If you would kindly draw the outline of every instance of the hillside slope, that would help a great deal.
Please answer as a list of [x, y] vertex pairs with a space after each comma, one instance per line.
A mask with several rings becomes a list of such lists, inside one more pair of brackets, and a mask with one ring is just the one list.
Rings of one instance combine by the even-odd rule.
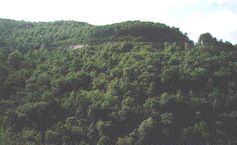
[[[7, 145], [237, 145], [237, 47], [227, 42], [219, 41], [209, 33], [201, 35], [196, 45], [192, 44], [188, 38], [176, 29], [170, 28], [162, 24], [156, 24], [148, 22], [126, 22], [105, 26], [94, 26], [84, 23], [72, 22], [33, 23], [8, 20], [2, 20], [1, 27], [0, 70], [0, 145]], [[68, 49], [71, 44], [86, 44], [77, 49]]]
[[42, 22], [34, 23], [30, 22], [18, 21], [4, 19], [0, 19], [0, 47], [9, 47], [21, 49], [35, 49], [42, 47], [52, 48], [66, 46], [83, 43], [84, 44], [97, 44], [111, 42], [127, 41], [148, 42], [152, 42], [157, 43], [161, 45], [165, 42], [175, 42], [182, 45], [186, 42], [191, 43], [189, 39], [184, 35], [176, 28], [171, 28], [163, 24], [147, 22], [133, 21], [124, 22], [110, 25], [100, 26], [95, 26], [85, 23], [70, 21]]

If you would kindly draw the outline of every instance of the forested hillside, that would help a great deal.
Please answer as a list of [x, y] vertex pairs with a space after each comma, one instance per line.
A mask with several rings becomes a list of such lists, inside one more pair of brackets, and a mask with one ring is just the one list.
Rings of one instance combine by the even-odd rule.
[[162, 45], [165, 42], [175, 42], [181, 45], [185, 42], [190, 40], [184, 35], [176, 28], [171, 28], [163, 24], [149, 22], [131, 21], [115, 24], [103, 26], [95, 26], [85, 23], [70, 21], [43, 22], [35, 23], [21, 21], [17, 21], [2, 19], [0, 19], [0, 47], [16, 48], [22, 51], [22, 52], [26, 52], [30, 49], [46, 48], [67, 47], [70, 45], [79, 44], [99, 44], [111, 42], [133, 41], [140, 42], [149, 42], [158, 43], [158, 45]]
[[[132, 21], [103, 26], [94, 26], [89, 24], [72, 21], [42, 22], [37, 23], [0, 19], [0, 145], [237, 145], [237, 47], [228, 42], [219, 41], [209, 33], [202, 34], [195, 45], [189, 38], [177, 29], [159, 23]], [[68, 47], [81, 44], [82, 48], [72, 49]]]

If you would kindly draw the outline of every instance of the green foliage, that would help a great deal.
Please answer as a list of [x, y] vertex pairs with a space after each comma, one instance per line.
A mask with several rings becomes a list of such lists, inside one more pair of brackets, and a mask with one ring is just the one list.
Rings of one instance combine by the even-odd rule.
[[22, 56], [19, 51], [15, 51], [11, 52], [8, 56], [8, 60], [7, 60], [9, 65], [16, 69], [21, 68], [22, 63], [23, 59]]
[[7, 138], [5, 130], [2, 128], [0, 128], [0, 143], [1, 145], [5, 145], [6, 143], [5, 144], [6, 140], [6, 136]]
[[140, 125], [138, 129], [138, 132], [143, 136], [149, 136], [150, 134], [157, 124], [157, 123], [154, 119], [150, 118], [149, 118], [145, 120], [144, 120]]
[[[22, 21], [16, 21], [4, 19], [0, 19], [0, 47], [13, 48], [18, 48], [21, 52], [26, 52], [30, 49], [49, 48], [64, 47], [68, 47], [86, 43], [97, 44], [119, 41], [119, 42], [128, 41], [156, 42], [159, 46], [160, 45], [165, 42], [178, 42], [181, 46], [185, 42], [192, 43], [189, 39], [176, 28], [171, 28], [163, 24], [157, 23], [134, 21], [130, 21], [116, 24], [101, 26], [94, 26], [86, 23], [71, 21], [59, 21], [47, 23], [42, 22], [38, 23], [34, 23]], [[129, 49], [128, 45], [121, 49]]]
[[157, 98], [148, 98], [143, 105], [143, 106], [145, 110], [145, 111], [150, 112], [157, 112], [158, 106], [159, 108], [159, 103]]
[[210, 134], [208, 131], [208, 127], [206, 123], [202, 122], [199, 123], [194, 125], [194, 130], [195, 134], [197, 134], [203, 137], [203, 138], [207, 138]]
[[205, 45], [203, 46], [208, 45], [212, 45], [216, 43], [217, 42], [216, 38], [212, 38], [214, 37], [209, 33], [204, 33], [206, 34], [201, 34], [198, 40], [198, 44], [201, 45]]
[[131, 137], [126, 137], [128, 136], [125, 137], [121, 138], [123, 137], [118, 138], [118, 142], [117, 140], [116, 145], [132, 145], [133, 143], [133, 138]]
[[[0, 126], [0, 144], [12, 145], [17, 144], [32, 145], [36, 144], [55, 145], [67, 144], [72, 145], [171, 145], [191, 145], [234, 145], [237, 141], [236, 115], [237, 91], [237, 47], [227, 42], [219, 41], [208, 33], [200, 36], [199, 42], [195, 45], [176, 28], [171, 28], [163, 24], [147, 22], [132, 21], [103, 26], [93, 26], [88, 24], [71, 21], [61, 21], [46, 23], [33, 23], [0, 19]], [[79, 49], [72, 49], [75, 45], [81, 45]]]
[[109, 138], [108, 136], [102, 136], [97, 143], [97, 145], [110, 145]]

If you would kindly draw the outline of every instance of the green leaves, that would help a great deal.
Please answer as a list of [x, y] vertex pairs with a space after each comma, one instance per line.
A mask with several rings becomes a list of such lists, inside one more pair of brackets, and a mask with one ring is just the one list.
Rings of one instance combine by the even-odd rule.
[[2, 128], [0, 128], [0, 143], [1, 145], [5, 145], [6, 144], [6, 140], [7, 138], [5, 130]]
[[199, 37], [198, 42], [199, 45], [203, 45], [206, 46], [215, 44], [217, 42], [216, 38], [215, 38], [209, 33], [203, 33], [205, 34], [201, 34]]
[[8, 60], [7, 61], [9, 65], [13, 68], [17, 69], [21, 68], [21, 66], [23, 63], [23, 57], [21, 53], [19, 51], [15, 50], [16, 51], [11, 52], [8, 57]]
[[145, 120], [140, 124], [140, 125], [138, 129], [138, 132], [143, 136], [149, 136], [150, 134], [153, 130], [154, 129], [156, 128], [157, 123], [154, 119], [150, 118], [149, 118]]
[[166, 125], [170, 125], [172, 122], [174, 118], [173, 114], [171, 113], [164, 113], [160, 115], [161, 121], [162, 124]]
[[[199, 43], [194, 46], [177, 28], [170, 28], [162, 24], [136, 21], [97, 27], [83, 23], [71, 22], [35, 23], [7, 21], [3, 26], [0, 19], [0, 30], [5, 32], [0, 34], [0, 45], [4, 45], [4, 49], [0, 49], [0, 122], [2, 126], [0, 133], [0, 144], [36, 144], [59, 145], [63, 144], [76, 145], [163, 145], [192, 144], [199, 145], [208, 144], [219, 145], [236, 142], [236, 130], [235, 126], [236, 114], [237, 74], [236, 47], [231, 44], [218, 41], [208, 33], [200, 36]], [[67, 48], [83, 42], [84, 47], [72, 50]], [[8, 49], [7, 45], [11, 47], [15, 49]]]

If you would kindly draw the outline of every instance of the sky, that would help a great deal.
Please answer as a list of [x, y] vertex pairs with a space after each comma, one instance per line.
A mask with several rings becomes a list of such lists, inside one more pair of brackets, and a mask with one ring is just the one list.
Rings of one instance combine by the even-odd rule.
[[67, 20], [72, 20], [91, 23], [89, 24], [102, 25], [116, 23], [129, 20], [134, 20], [158, 22], [171, 26], [178, 27], [183, 33], [187, 33], [189, 38], [196, 42], [200, 34], [209, 32], [219, 40], [228, 41], [234, 44], [237, 44], [237, 0], [0, 0], [0, 18], [30, 21], [44, 21]]

